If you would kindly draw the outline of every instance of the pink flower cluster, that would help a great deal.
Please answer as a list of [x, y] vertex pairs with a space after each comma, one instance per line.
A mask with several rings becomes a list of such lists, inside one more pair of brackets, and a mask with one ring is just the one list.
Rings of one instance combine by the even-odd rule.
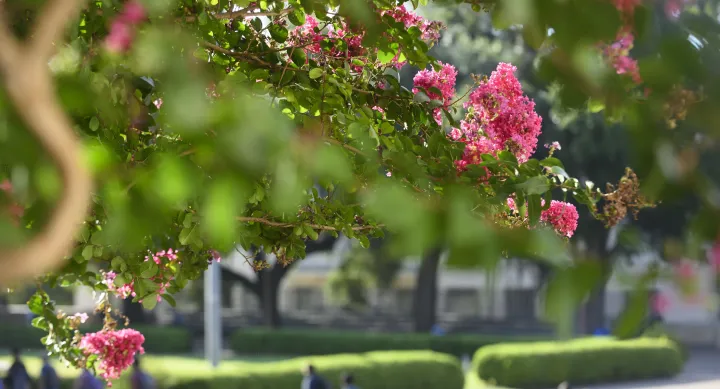
[[[455, 94], [455, 87], [457, 71], [453, 65], [438, 62], [441, 66], [440, 72], [433, 69], [429, 69], [422, 70], [415, 75], [413, 79], [414, 84], [413, 93], [417, 93], [422, 90], [430, 98], [434, 100], [440, 100], [445, 108], [449, 107]], [[434, 119], [438, 125], [442, 125], [442, 108], [436, 108], [433, 112]], [[430, 91], [431, 88], [437, 88], [440, 93]]]
[[671, 306], [670, 300], [665, 294], [657, 292], [652, 298], [652, 307], [655, 312], [660, 314], [665, 312]]
[[552, 200], [548, 209], [541, 212], [541, 221], [552, 225], [556, 232], [561, 235], [571, 238], [578, 225], [579, 215], [574, 205], [566, 202]]
[[[362, 40], [365, 32], [354, 32], [344, 23], [338, 28], [330, 26], [327, 35], [323, 34], [319, 26], [318, 20], [311, 16], [307, 16], [304, 24], [291, 31], [289, 37], [289, 42], [295, 46], [302, 47], [308, 55], [314, 55], [317, 60], [325, 60], [329, 59], [338, 60], [348, 60], [365, 56], [367, 51], [362, 45]], [[329, 48], [323, 49], [320, 43], [327, 39], [330, 43]], [[338, 41], [344, 42], [346, 46], [345, 51], [337, 48]]]
[[16, 201], [13, 200], [13, 186], [9, 179], [4, 179], [0, 184], [0, 191], [5, 192], [8, 197], [10, 198], [10, 202], [5, 209], [5, 211], [10, 217], [11, 221], [14, 225], [19, 227], [21, 219], [23, 216], [26, 208]]
[[[548, 209], [541, 212], [540, 221], [552, 226], [557, 233], [568, 238], [572, 237], [578, 225], [579, 215], [575, 206], [569, 203], [555, 200], [552, 200]], [[508, 198], [506, 202], [508, 206], [512, 211], [517, 212], [517, 206], [515, 200], [512, 198]], [[545, 202], [543, 199], [541, 203], [544, 207]]]
[[[317, 60], [323, 60], [332, 59], [345, 61], [354, 59], [361, 60], [368, 55], [368, 51], [362, 44], [362, 40], [365, 34], [363, 30], [354, 30], [342, 21], [339, 27], [329, 26], [327, 34], [323, 33], [317, 19], [311, 16], [306, 16], [305, 23], [291, 31], [289, 35], [289, 43], [297, 47], [302, 47], [308, 55], [314, 55]], [[421, 32], [421, 38], [429, 43], [437, 42], [443, 27], [440, 22], [428, 21], [408, 10], [402, 5], [394, 9], [381, 11], [380, 15], [388, 15], [398, 21], [403, 23], [406, 28], [417, 27]], [[400, 53], [390, 62], [398, 69], [406, 63], [400, 60]], [[347, 49], [337, 49], [337, 41], [343, 41]], [[321, 42], [329, 41], [328, 48], [323, 49]], [[353, 70], [359, 71], [362, 66], [352, 65]]]
[[694, 2], [694, 0], [666, 0], [664, 9], [667, 16], [672, 19], [677, 19], [682, 11], [684, 7]]
[[131, 46], [135, 36], [135, 30], [136, 25], [142, 22], [146, 17], [145, 8], [141, 3], [135, 0], [131, 0], [125, 4], [124, 8], [115, 20], [111, 24], [109, 34], [106, 39], [107, 48], [112, 52], [126, 52]]
[[481, 154], [495, 154], [503, 149], [513, 153], [521, 164], [526, 162], [536, 150], [538, 139], [541, 132], [542, 119], [535, 111], [535, 102], [523, 94], [522, 87], [514, 74], [517, 68], [511, 64], [500, 63], [490, 77], [486, 79], [470, 94], [469, 99], [464, 105], [468, 112], [459, 129], [454, 129], [450, 134], [451, 138], [466, 144], [463, 160], [455, 161], [460, 172], [468, 165], [482, 163]]
[[440, 39], [440, 32], [443, 28], [442, 22], [434, 21], [429, 21], [410, 11], [409, 12], [403, 4], [391, 10], [381, 12], [381, 15], [388, 15], [397, 21], [403, 23], [406, 28], [417, 27], [421, 32], [421, 38], [426, 41], [435, 42]]
[[80, 349], [82, 349], [85, 355], [97, 355], [102, 377], [108, 382], [108, 386], [112, 386], [110, 380], [119, 378], [121, 373], [132, 365], [136, 354], [144, 354], [143, 344], [145, 339], [141, 333], [132, 329], [124, 329], [120, 330], [104, 330], [94, 333], [89, 333], [83, 336], [80, 343]]
[[[166, 293], [166, 288], [169, 287], [170, 282], [174, 277], [170, 266], [178, 260], [177, 252], [171, 248], [156, 253], [150, 256], [145, 256], [145, 262], [151, 260], [158, 266], [158, 270], [157, 274], [149, 279], [160, 285], [156, 298], [158, 302], [162, 300], [161, 295]], [[115, 294], [118, 298], [125, 299], [129, 297], [136, 297], [136, 293], [134, 290], [134, 280], [117, 287], [114, 281], [116, 277], [115, 273], [111, 271], [106, 273], [103, 282], [108, 288], [109, 291]]]
[[643, 83], [639, 71], [638, 61], [630, 57], [630, 51], [633, 47], [634, 41], [634, 36], [629, 30], [621, 30], [618, 35], [617, 39], [614, 43], [607, 45], [603, 48], [603, 53], [615, 69], [617, 74], [626, 74], [630, 76], [635, 84]]

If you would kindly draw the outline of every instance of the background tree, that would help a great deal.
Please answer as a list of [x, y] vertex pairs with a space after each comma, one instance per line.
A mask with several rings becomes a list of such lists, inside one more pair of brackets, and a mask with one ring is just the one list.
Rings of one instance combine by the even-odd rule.
[[394, 281], [404, 265], [403, 258], [394, 257], [387, 249], [387, 240], [392, 238], [370, 240], [370, 247], [366, 249], [358, 245], [354, 245], [344, 256], [336, 270], [331, 274], [327, 287], [334, 303], [351, 310], [363, 310], [368, 307], [371, 299], [376, 298], [379, 304], [376, 308], [381, 308], [388, 295], [392, 290]]
[[[284, 278], [295, 265], [295, 261], [284, 264], [277, 260], [269, 264], [267, 268], [261, 269], [255, 273], [256, 277], [252, 279], [243, 274], [234, 271], [226, 267], [222, 267], [222, 280], [238, 283], [255, 296], [262, 313], [264, 324], [271, 328], [278, 328], [283, 324], [279, 308], [279, 292], [281, 284]], [[316, 241], [307, 241], [306, 246], [306, 253], [308, 254], [331, 251], [338, 238], [324, 234]], [[251, 250], [251, 260], [261, 263], [268, 263], [264, 249]]]

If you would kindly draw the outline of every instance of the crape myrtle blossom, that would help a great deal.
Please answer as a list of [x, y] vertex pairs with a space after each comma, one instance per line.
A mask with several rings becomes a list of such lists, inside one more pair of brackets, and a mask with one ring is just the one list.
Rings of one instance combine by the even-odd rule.
[[144, 6], [136, 0], [126, 2], [122, 11], [111, 23], [110, 30], [105, 42], [109, 51], [119, 53], [125, 52], [130, 49], [135, 37], [136, 26], [146, 19], [146, 14]]
[[[572, 237], [578, 225], [579, 215], [576, 208], [573, 204], [561, 201], [552, 200], [548, 209], [542, 211], [540, 215], [540, 221], [552, 226], [555, 231], [560, 235], [568, 238]], [[506, 201], [508, 207], [513, 213], [517, 213], [518, 209], [515, 200], [509, 197]], [[540, 204], [545, 205], [545, 201], [543, 199]], [[527, 211], [525, 216], [527, 218]]]
[[80, 342], [80, 348], [86, 356], [97, 355], [100, 374], [108, 383], [108, 386], [112, 386], [111, 380], [119, 378], [121, 373], [132, 365], [135, 358], [136, 354], [144, 354], [143, 344], [145, 339], [141, 333], [133, 329], [126, 328], [119, 330], [103, 330], [98, 332], [85, 334]]
[[468, 112], [459, 129], [453, 129], [450, 134], [451, 138], [466, 143], [465, 156], [457, 164], [459, 170], [464, 170], [468, 164], [476, 164], [481, 162], [480, 155], [484, 153], [496, 155], [500, 150], [507, 150], [513, 153], [521, 164], [526, 162], [536, 150], [539, 136], [541, 132], [542, 119], [535, 111], [535, 102], [523, 94], [522, 87], [514, 74], [517, 68], [511, 64], [500, 63], [488, 78], [484, 79], [470, 95], [468, 101], [463, 104]]
[[[414, 94], [423, 91], [430, 99], [442, 101], [443, 108], [449, 107], [455, 94], [456, 77], [458, 72], [453, 65], [441, 63], [440, 61], [441, 69], [437, 71], [433, 69], [426, 69], [422, 70], [415, 75], [413, 79], [414, 86], [412, 90]], [[442, 108], [436, 108], [433, 112], [433, 117], [438, 125], [442, 125]], [[430, 89], [435, 88], [439, 91], [439, 93]]]
[[[338, 26], [333, 25], [321, 25], [315, 17], [308, 15], [303, 25], [297, 27], [289, 33], [288, 43], [305, 51], [308, 56], [318, 60], [363, 61], [370, 54], [367, 48], [362, 45], [362, 40], [366, 32], [356, 26], [352, 28], [344, 22], [339, 22]], [[381, 11], [380, 16], [388, 15], [408, 28], [417, 27], [420, 31], [422, 39], [431, 44], [438, 40], [443, 27], [440, 22], [428, 21], [408, 10], [402, 5], [394, 9]], [[399, 52], [389, 63], [399, 69], [406, 63]], [[361, 71], [363, 67], [354, 63], [351, 67], [356, 71]], [[322, 45], [324, 41], [329, 44]], [[327, 32], [322, 31], [327, 27]]]

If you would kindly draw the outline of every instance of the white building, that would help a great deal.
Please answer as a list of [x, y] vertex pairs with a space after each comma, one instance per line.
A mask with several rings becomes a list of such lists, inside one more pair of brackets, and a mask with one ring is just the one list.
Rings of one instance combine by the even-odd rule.
[[[519, 261], [502, 261], [494, 272], [475, 270], [443, 268], [438, 275], [438, 310], [441, 320], [451, 320], [463, 317], [477, 317], [493, 321], [524, 319], [532, 316], [540, 318], [541, 302], [536, 298], [539, 281], [539, 274], [535, 267]], [[688, 302], [671, 282], [658, 282], [656, 288], [668, 298], [669, 304], [664, 314], [665, 322], [674, 329], [678, 336], [690, 343], [720, 345], [720, 338], [715, 291], [715, 273], [707, 266], [698, 265], [696, 270], [700, 296], [699, 303]], [[339, 259], [348, 246], [347, 239], [340, 241], [332, 252], [311, 254], [294, 267], [281, 284], [279, 296], [280, 311], [301, 316], [332, 312], [333, 308], [325, 287], [329, 276], [340, 263]], [[634, 266], [618, 265], [607, 287], [606, 300], [606, 318], [610, 321], [616, 318], [624, 308], [626, 297], [645, 268], [656, 259], [650, 254], [633, 258]], [[405, 261], [403, 268], [396, 278], [392, 292], [381, 300], [376, 294], [370, 297], [371, 304], [381, 307], [384, 311], [406, 316], [410, 314], [414, 286], [419, 260], [410, 258]], [[223, 316], [229, 317], [258, 312], [257, 298], [237, 284], [225, 287]], [[222, 260], [222, 264], [252, 279], [256, 275], [243, 255], [236, 254]], [[94, 306], [92, 295], [88, 290], [78, 289], [73, 298], [74, 306], [64, 308], [68, 311], [90, 311]], [[187, 312], [199, 310], [198, 304], [178, 296], [177, 300], [182, 302], [177, 309]], [[170, 309], [164, 302], [156, 308], [160, 319], [171, 320]], [[15, 305], [10, 309], [19, 312], [27, 311], [27, 306]]]

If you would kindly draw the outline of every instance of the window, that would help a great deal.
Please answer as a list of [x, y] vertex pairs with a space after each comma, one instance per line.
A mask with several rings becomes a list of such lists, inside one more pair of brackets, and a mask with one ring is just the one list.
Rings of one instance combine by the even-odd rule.
[[256, 295], [244, 289], [241, 291], [242, 311], [248, 313], [260, 313], [260, 305], [258, 299]]
[[226, 283], [221, 283], [221, 308], [233, 308], [233, 291], [234, 287], [233, 283], [224, 282]]
[[506, 318], [512, 320], [536, 320], [536, 292], [532, 289], [509, 289], [505, 291], [505, 306]]
[[476, 289], [449, 289], [445, 295], [445, 312], [450, 313], [457, 314], [461, 316], [478, 316], [480, 304], [479, 294]]
[[322, 291], [314, 288], [301, 287], [303, 288], [296, 288], [293, 292], [295, 299], [295, 309], [299, 311], [311, 311], [319, 309], [324, 305]]

